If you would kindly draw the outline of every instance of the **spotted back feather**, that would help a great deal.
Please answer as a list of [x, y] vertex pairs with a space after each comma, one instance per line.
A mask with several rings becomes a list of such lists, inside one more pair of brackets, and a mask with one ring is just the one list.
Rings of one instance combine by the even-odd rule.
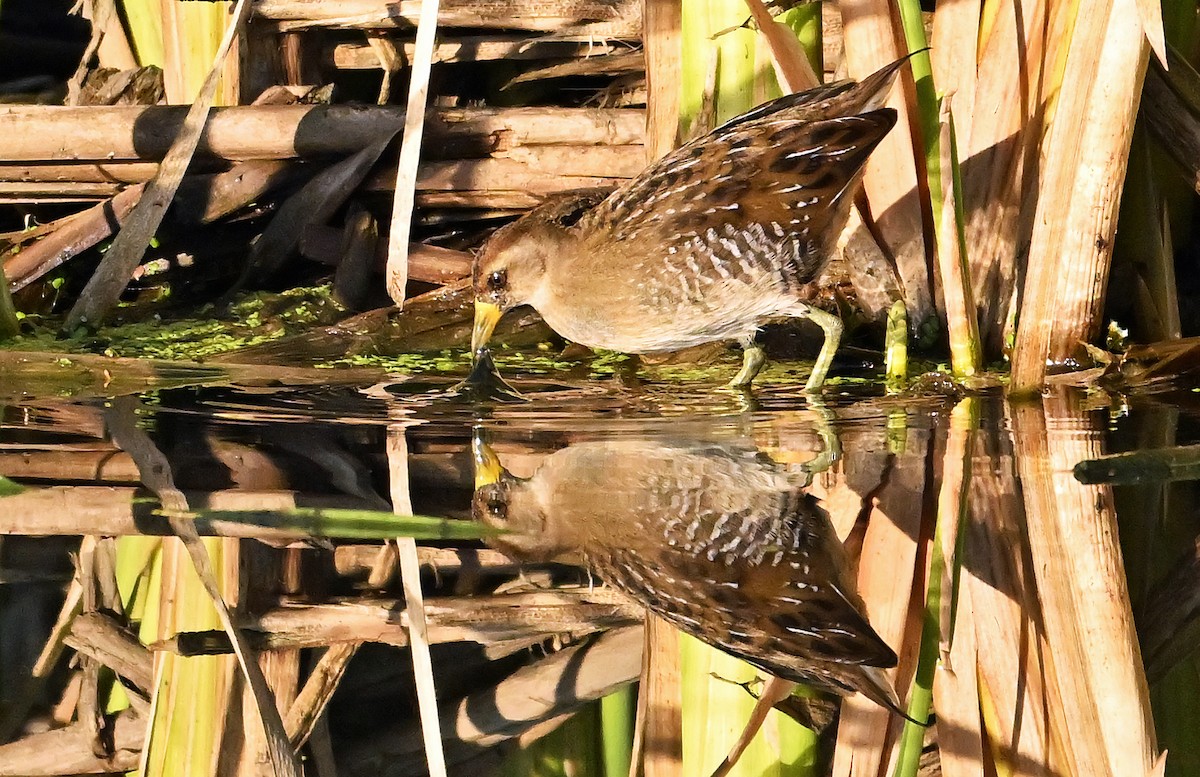
[[634, 254], [654, 245], [663, 261], [651, 267], [672, 278], [682, 270], [758, 285], [765, 276], [777, 280], [783, 291], [792, 291], [816, 277], [829, 257], [831, 245], [848, 215], [849, 197], [869, 155], [895, 123], [897, 114], [892, 109], [877, 109], [862, 115], [799, 121], [780, 111], [752, 121], [737, 123], [681, 147], [600, 204], [580, 221], [581, 228], [594, 230], [605, 240], [626, 244]]

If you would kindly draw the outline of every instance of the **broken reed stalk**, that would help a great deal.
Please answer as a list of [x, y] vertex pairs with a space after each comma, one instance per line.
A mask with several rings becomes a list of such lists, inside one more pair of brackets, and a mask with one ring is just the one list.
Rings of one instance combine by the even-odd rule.
[[931, 197], [937, 230], [936, 245], [942, 292], [945, 307], [953, 374], [961, 378], [974, 376], [982, 367], [982, 350], [977, 319], [978, 313], [974, 300], [965, 234], [961, 179], [951, 98], [947, 96], [943, 100], [939, 118], [938, 169], [940, 176], [939, 198]]
[[[635, 777], [640, 768], [645, 777], [683, 777], [681, 754], [678, 745], [682, 740], [682, 682], [680, 672], [679, 632], [657, 616], [647, 615], [644, 633], [643, 659], [640, 674], [637, 715], [629, 775]], [[683, 4], [677, 0], [644, 0], [643, 7], [647, 87], [646, 130], [646, 159], [654, 161], [672, 150], [680, 140], [684, 122], [681, 118], [683, 63], [682, 20]]]
[[[189, 111], [184, 106], [93, 106], [77, 107], [0, 105], [0, 135], [6, 139], [2, 153], [4, 163], [89, 162], [100, 164], [161, 160], [167, 154]], [[396, 106], [278, 105], [217, 107], [211, 110], [195, 155], [197, 159], [247, 160], [347, 156], [404, 126], [405, 110]], [[434, 158], [484, 156], [525, 146], [559, 145], [618, 146], [644, 143], [646, 118], [642, 110], [619, 109], [528, 107], [524, 108], [437, 108], [428, 117], [429, 152]]]
[[1060, 94], [1048, 136], [1013, 360], [1011, 390], [1018, 393], [1039, 391], [1050, 365], [1063, 363], [1077, 354], [1080, 342], [1087, 342], [1098, 332], [1107, 282], [1117, 211], [1149, 50], [1135, 0], [1102, 0], [1081, 5], [1072, 32]]
[[81, 213], [60, 221], [61, 227], [37, 242], [27, 246], [4, 262], [0, 272], [4, 272], [9, 281], [4, 284], [3, 299], [8, 299], [8, 290], [17, 291], [51, 271], [66, 261], [110, 236], [114, 230], [124, 223], [129, 213], [144, 193], [145, 185], [139, 184], [126, 189], [108, 201], [100, 203]]
[[1056, 44], [1048, 29], [1045, 2], [1039, 2], [1026, 13], [991, 13], [981, 20], [979, 4], [955, 1], [935, 11], [933, 60], [941, 89], [953, 94], [957, 135], [961, 150], [965, 227], [980, 334], [989, 360], [999, 358], [1006, 349], [1014, 291], [1024, 269], [1018, 265], [1032, 227], [1032, 209], [1025, 205], [1037, 180], [1037, 153], [1041, 140], [1045, 96], [1052, 92], [1043, 71], [1054, 68], [1050, 52]]
[[399, 309], [403, 307], [408, 276], [407, 255], [414, 206], [417, 172], [420, 161], [428, 92], [438, 19], [439, 0], [422, 0], [417, 32], [415, 58], [411, 61], [409, 90], [405, 121], [398, 164], [388, 243], [388, 256], [385, 281], [388, 294]]

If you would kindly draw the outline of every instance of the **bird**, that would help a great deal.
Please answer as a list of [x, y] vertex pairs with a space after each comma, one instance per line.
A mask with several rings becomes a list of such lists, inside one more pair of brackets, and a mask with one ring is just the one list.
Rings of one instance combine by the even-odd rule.
[[564, 561], [582, 566], [679, 629], [782, 680], [804, 683], [842, 695], [857, 692], [904, 716], [899, 700], [884, 670], [897, 664], [896, 652], [873, 630], [850, 580], [849, 567], [826, 510], [803, 487], [805, 480], [763, 454], [750, 441], [661, 438], [651, 434], [575, 442], [547, 456], [527, 480], [508, 474], [487, 441], [478, 433], [472, 442], [475, 473], [472, 517], [496, 531], [488, 541], [521, 563]]
[[676, 148], [612, 193], [585, 191], [550, 198], [519, 219], [497, 230], [482, 247], [473, 264], [474, 320], [471, 349], [477, 356], [505, 311], [530, 304], [560, 336], [582, 345], [633, 354], [663, 353], [717, 341], [735, 340], [743, 347], [743, 365], [729, 385], [748, 388], [766, 360], [754, 337], [761, 323], [783, 317], [809, 318], [824, 330], [824, 343], [804, 388], [811, 394], [822, 386], [843, 332], [840, 318], [803, 302], [800, 289], [819, 275], [833, 254], [868, 157], [897, 121], [896, 110], [882, 106], [906, 57], [857, 82], [839, 81], [769, 101]]

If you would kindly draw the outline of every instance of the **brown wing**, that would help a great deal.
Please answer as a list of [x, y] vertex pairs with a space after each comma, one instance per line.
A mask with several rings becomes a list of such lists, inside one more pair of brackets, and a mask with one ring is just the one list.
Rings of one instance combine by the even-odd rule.
[[721, 274], [781, 270], [802, 284], [816, 275], [848, 212], [849, 197], [867, 158], [897, 120], [892, 109], [875, 109], [863, 114], [813, 120], [803, 108], [797, 113], [786, 107], [749, 120], [737, 120], [672, 152], [612, 195], [586, 217], [585, 222], [609, 224], [606, 239], [662, 244], [678, 263], [695, 262], [696, 256], [738, 258], [719, 270]]

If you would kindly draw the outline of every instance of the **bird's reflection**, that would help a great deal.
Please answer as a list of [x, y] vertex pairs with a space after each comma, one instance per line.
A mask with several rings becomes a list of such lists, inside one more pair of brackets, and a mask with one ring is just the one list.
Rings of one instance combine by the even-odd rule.
[[825, 510], [803, 488], [807, 479], [781, 466], [747, 442], [667, 440], [660, 437], [627, 437], [577, 443], [548, 455], [529, 479], [516, 478], [503, 469], [493, 449], [480, 437], [473, 442], [477, 484], [472, 508], [477, 519], [508, 531], [495, 544], [520, 561], [570, 560], [581, 564], [680, 629], [783, 679], [803, 682], [843, 694], [857, 690], [882, 705], [899, 710], [898, 698], [882, 669], [896, 665], [896, 655], [867, 622], [861, 600], [853, 590], [843, 552]]

